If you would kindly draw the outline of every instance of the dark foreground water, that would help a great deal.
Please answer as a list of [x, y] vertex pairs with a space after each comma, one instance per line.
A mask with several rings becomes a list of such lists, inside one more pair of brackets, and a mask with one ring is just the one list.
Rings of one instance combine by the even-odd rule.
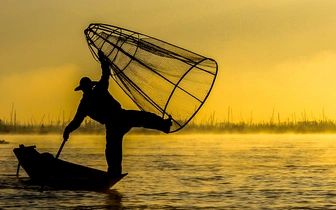
[[[56, 154], [62, 141], [61, 136], [22, 136], [0, 135], [0, 139], [6, 140], [10, 144], [0, 144], [0, 209], [336, 209], [336, 135], [176, 135], [126, 136], [124, 140], [124, 171], [130, 174], [107, 192], [73, 191], [61, 190], [56, 191], [48, 188], [43, 192], [39, 192], [40, 187], [25, 184], [16, 178], [17, 161], [12, 150], [20, 144], [31, 145], [36, 145], [39, 152], [48, 152]], [[72, 135], [63, 150], [60, 158], [72, 162], [96, 168], [105, 170], [104, 148], [105, 144], [104, 136], [80, 136]], [[19, 174], [21, 178], [28, 179], [22, 168]]]

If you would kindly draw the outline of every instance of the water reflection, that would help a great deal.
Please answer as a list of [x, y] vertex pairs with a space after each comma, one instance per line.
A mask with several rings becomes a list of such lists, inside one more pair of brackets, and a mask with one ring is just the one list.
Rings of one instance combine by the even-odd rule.
[[114, 209], [119, 210], [117, 209], [122, 209], [124, 208], [122, 204], [122, 197], [123, 197], [121, 193], [120, 193], [116, 190], [113, 189], [106, 192], [106, 199], [105, 201], [106, 205], [106, 209]]

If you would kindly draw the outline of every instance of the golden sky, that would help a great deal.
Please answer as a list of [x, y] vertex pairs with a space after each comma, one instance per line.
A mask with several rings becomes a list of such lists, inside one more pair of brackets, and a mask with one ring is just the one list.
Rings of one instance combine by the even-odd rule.
[[[234, 121], [251, 120], [251, 115], [254, 122], [269, 121], [273, 113], [283, 121], [309, 119], [321, 119], [323, 114], [330, 119], [336, 120], [336, 95], [335, 91], [336, 65], [336, 0], [284, 0], [280, 1], [246, 0], [173, 0], [169, 1], [145, 0], [138, 1], [124, 0], [63, 0], [57, 1], [35, 0], [2, 0], [0, 10], [0, 119], [9, 120], [13, 104], [19, 122], [42, 122], [55, 121], [64, 116], [66, 120], [72, 118], [81, 97], [81, 93], [73, 91], [82, 76], [89, 76], [94, 79], [100, 78], [100, 66], [92, 57], [87, 47], [83, 31], [90, 23], [99, 22], [118, 26], [149, 35], [214, 59], [218, 62], [219, 72], [213, 91], [197, 117], [206, 118], [213, 112], [218, 120], [226, 120], [231, 109]], [[134, 107], [117, 86], [112, 84], [110, 90], [126, 109]]]

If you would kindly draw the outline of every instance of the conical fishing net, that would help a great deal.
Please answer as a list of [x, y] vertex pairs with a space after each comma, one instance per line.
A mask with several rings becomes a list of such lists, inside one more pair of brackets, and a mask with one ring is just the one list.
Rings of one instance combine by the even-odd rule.
[[170, 132], [174, 132], [179, 130], [185, 126], [195, 115], [204, 103], [208, 96], [213, 86], [217, 73], [217, 64], [215, 60], [200, 55], [149, 36], [118, 27], [104, 24], [90, 24], [85, 33], [89, 48], [97, 61], [98, 59], [97, 54], [99, 49], [108, 57], [112, 70], [112, 77], [115, 81], [134, 102], [140, 109], [154, 113], [165, 118], [172, 117], [173, 123]]

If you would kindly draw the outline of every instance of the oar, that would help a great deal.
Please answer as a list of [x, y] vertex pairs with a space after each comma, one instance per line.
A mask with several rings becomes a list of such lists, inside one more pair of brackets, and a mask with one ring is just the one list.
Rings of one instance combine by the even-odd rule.
[[[59, 149], [57, 154], [56, 155], [55, 159], [59, 159], [57, 158], [59, 157], [62, 150], [65, 144], [66, 141], [68, 141], [64, 139]], [[42, 184], [40, 190], [40, 192], [43, 192], [44, 186], [44, 184]]]
[[64, 139], [61, 145], [55, 158], [58, 159], [59, 156], [65, 144], [66, 141], [68, 141]]

